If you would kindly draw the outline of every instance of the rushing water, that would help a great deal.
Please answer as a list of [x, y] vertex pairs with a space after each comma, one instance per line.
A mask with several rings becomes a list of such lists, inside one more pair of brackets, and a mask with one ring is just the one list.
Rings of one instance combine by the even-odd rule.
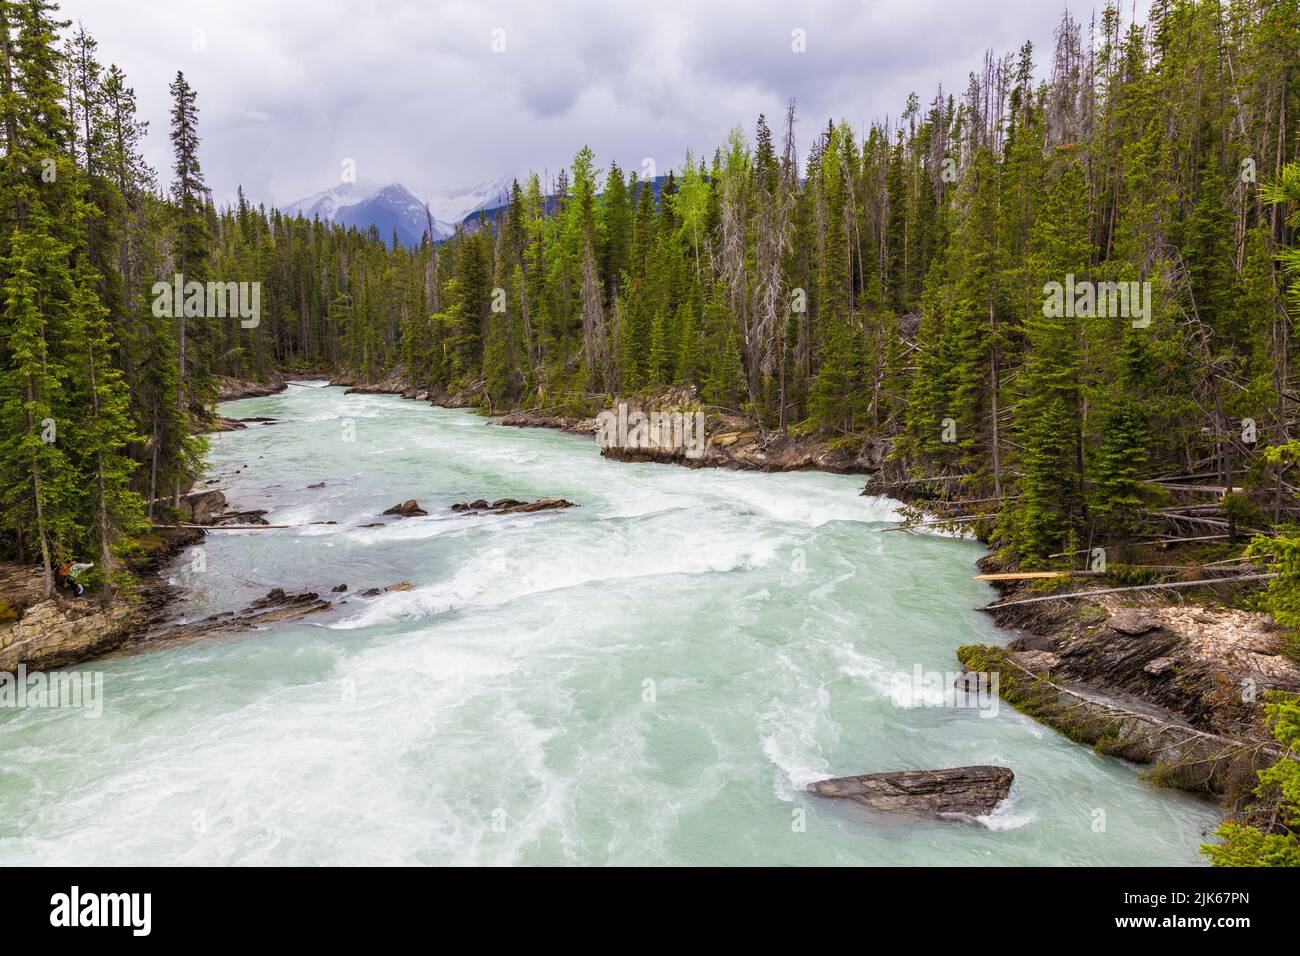
[[[970, 578], [980, 547], [945, 537], [882, 533], [894, 517], [889, 501], [859, 496], [861, 479], [821, 474], [768, 475], [605, 461], [589, 439], [550, 431], [495, 427], [474, 414], [382, 397], [294, 386], [282, 395], [227, 404], [227, 416], [274, 416], [278, 423], [213, 437], [210, 466], [235, 508], [261, 508], [292, 529], [214, 533], [175, 565], [191, 618], [240, 607], [274, 587], [322, 592], [348, 584], [333, 612], [257, 631], [86, 664], [104, 674], [104, 713], [95, 720], [73, 710], [0, 710], [0, 863], [971, 864], [1194, 864], [1214, 807], [1143, 783], [1134, 768], [1075, 745], [1004, 706], [995, 713], [934, 705], [937, 692], [913, 693], [893, 675], [955, 671], [958, 645], [1007, 639], [973, 608], [992, 594]], [[823, 776], [980, 764], [1008, 765], [1018, 777], [1010, 799], [985, 820], [920, 822], [886, 817], [802, 792]], [[453, 501], [564, 496], [581, 507], [521, 516], [463, 516], [447, 510]], [[430, 516], [401, 520], [376, 517], [386, 506], [415, 497]], [[366, 600], [359, 591], [402, 581], [415, 588]]]

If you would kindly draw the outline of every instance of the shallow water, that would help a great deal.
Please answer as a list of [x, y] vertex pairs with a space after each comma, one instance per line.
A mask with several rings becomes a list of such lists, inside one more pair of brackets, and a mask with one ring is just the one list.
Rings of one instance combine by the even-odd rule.
[[[279, 423], [213, 436], [210, 469], [237, 509], [269, 508], [268, 520], [294, 529], [214, 533], [174, 565], [190, 618], [240, 607], [274, 587], [327, 593], [339, 582], [350, 587], [332, 612], [264, 630], [87, 664], [104, 675], [104, 714], [93, 720], [74, 710], [0, 710], [0, 863], [487, 864], [1198, 864], [1197, 846], [1219, 817], [1212, 804], [1145, 785], [1133, 767], [1075, 745], [1008, 708], [940, 707], [959, 644], [1008, 639], [972, 608], [993, 595], [971, 577], [980, 546], [944, 537], [879, 532], [894, 520], [890, 501], [860, 496], [861, 478], [811, 473], [772, 475], [605, 461], [591, 440], [548, 430], [500, 428], [471, 413], [330, 388], [291, 387], [281, 395], [226, 404], [229, 417], [273, 416]], [[1009, 801], [981, 821], [893, 819], [801, 792], [809, 782], [828, 776], [981, 763], [1008, 765], [1018, 776]], [[565, 496], [581, 507], [527, 516], [463, 516], [447, 510], [454, 501]], [[415, 497], [430, 516], [403, 520], [377, 517], [385, 507]], [[364, 600], [359, 591], [402, 581], [415, 589]], [[910, 686], [917, 667], [934, 683], [918, 692]]]

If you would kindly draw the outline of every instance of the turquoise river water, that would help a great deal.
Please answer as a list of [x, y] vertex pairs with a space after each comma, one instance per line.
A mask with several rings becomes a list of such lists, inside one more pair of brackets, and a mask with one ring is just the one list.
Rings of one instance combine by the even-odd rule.
[[[0, 710], [0, 863], [133, 864], [1199, 864], [1197, 847], [1219, 816], [1211, 804], [1144, 784], [1135, 768], [1077, 746], [1008, 708], [943, 707], [959, 644], [1009, 639], [973, 608], [994, 595], [972, 577], [980, 546], [948, 537], [881, 532], [896, 522], [891, 501], [861, 496], [862, 478], [812, 473], [771, 475], [606, 461], [590, 439], [552, 431], [498, 427], [472, 413], [331, 388], [291, 387], [284, 394], [223, 405], [223, 415], [274, 417], [278, 422], [214, 436], [209, 465], [234, 508], [269, 508], [268, 520], [292, 529], [215, 532], [173, 566], [188, 618], [239, 608], [273, 588], [316, 591], [336, 600], [333, 611], [255, 631], [84, 664], [104, 674], [104, 713], [94, 720], [75, 710]], [[803, 787], [826, 776], [979, 764], [1008, 765], [1017, 777], [1009, 800], [984, 819], [916, 822], [808, 796]], [[519, 516], [462, 516], [448, 510], [454, 501], [565, 496], [580, 507]], [[428, 517], [378, 518], [383, 508], [415, 497]], [[363, 599], [360, 591], [404, 581], [414, 588]]]

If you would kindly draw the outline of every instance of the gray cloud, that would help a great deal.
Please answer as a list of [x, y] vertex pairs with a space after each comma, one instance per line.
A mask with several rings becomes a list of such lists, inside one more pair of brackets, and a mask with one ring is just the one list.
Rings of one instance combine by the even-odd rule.
[[[199, 92], [205, 171], [219, 201], [228, 200], [241, 182], [253, 200], [282, 203], [338, 182], [342, 161], [354, 159], [360, 178], [374, 182], [399, 180], [424, 193], [532, 169], [558, 171], [583, 143], [592, 146], [602, 167], [615, 158], [627, 170], [651, 156], [661, 169], [681, 162], [688, 148], [707, 155], [738, 122], [750, 131], [759, 111], [775, 118], [789, 97], [798, 98], [802, 123], [801, 151], [829, 117], [857, 124], [899, 113], [912, 90], [928, 101], [939, 84], [959, 93], [987, 49], [1006, 52], [1032, 38], [1042, 65], [1064, 5], [1036, 0], [909, 0], [905, 2], [818, 2], [666, 0], [652, 4], [593, 2], [312, 0], [63, 0], [63, 17], [81, 21], [100, 42], [101, 59], [124, 68], [152, 125], [148, 157], [167, 177], [167, 83], [181, 68]], [[791, 52], [791, 32], [806, 30], [806, 53]], [[504, 39], [504, 52], [493, 52], [493, 39]]]

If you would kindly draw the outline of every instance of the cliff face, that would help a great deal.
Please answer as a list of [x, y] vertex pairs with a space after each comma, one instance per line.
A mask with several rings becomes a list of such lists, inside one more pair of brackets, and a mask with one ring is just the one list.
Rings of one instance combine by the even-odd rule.
[[39, 670], [69, 665], [100, 655], [124, 643], [147, 616], [144, 606], [117, 602], [104, 609], [99, 603], [70, 605], [56, 598], [31, 605], [16, 622], [0, 625], [0, 671], [14, 672], [22, 663], [30, 670]]
[[[715, 467], [770, 472], [807, 471], [815, 470], [847, 474], [873, 474], [881, 471], [889, 449], [883, 444], [866, 446], [859, 452], [833, 449], [815, 439], [764, 432], [755, 427], [730, 427], [724, 424], [719, 431], [710, 431], [707, 446], [700, 457], [691, 458], [677, 452], [612, 447], [601, 449], [604, 456], [616, 460], [637, 462], [651, 461], [697, 467]], [[507, 419], [502, 424], [516, 424]]]

